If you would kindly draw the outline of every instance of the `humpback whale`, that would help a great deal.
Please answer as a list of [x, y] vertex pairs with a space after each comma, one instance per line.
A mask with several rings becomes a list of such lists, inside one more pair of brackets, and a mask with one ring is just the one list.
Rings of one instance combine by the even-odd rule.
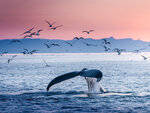
[[75, 77], [77, 76], [81, 76], [87, 78], [87, 77], [90, 78], [96, 78], [97, 80], [95, 81], [99, 82], [102, 78], [103, 75], [101, 71], [96, 69], [89, 69], [85, 68], [80, 71], [76, 71], [67, 73], [59, 76], [55, 78], [49, 83], [47, 87], [47, 92], [49, 90], [52, 85], [53, 87], [53, 85], [61, 82]]

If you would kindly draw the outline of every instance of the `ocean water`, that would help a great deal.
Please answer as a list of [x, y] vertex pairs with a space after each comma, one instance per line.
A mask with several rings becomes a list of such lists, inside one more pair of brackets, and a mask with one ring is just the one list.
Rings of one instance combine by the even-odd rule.
[[[100, 112], [105, 113], [150, 113], [150, 59], [144, 60], [139, 54], [127, 53], [120, 55], [113, 53], [67, 53], [61, 53], [59, 54], [43, 54], [25, 55], [17, 54], [18, 56], [12, 61], [8, 65], [7, 60], [13, 56], [13, 54], [8, 54], [0, 57], [0, 113], [85, 113], [89, 112], [100, 113]], [[83, 68], [94, 69], [100, 69], [103, 73], [103, 77], [100, 83], [106, 91], [106, 92], [102, 94], [98, 93], [89, 93], [87, 85], [85, 78], [79, 76], [69, 80], [60, 83], [55, 85], [50, 88], [49, 92], [46, 91], [46, 88], [49, 82], [56, 77], [62, 74], [69, 72], [82, 70]], [[141, 53], [146, 56], [150, 56], [150, 53]], [[48, 68], [43, 61], [43, 58], [49, 66]]]

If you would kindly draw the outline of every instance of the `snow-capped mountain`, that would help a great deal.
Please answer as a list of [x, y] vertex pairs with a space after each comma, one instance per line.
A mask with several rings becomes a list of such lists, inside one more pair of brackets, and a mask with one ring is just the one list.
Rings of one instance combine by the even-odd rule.
[[[139, 49], [143, 49], [140, 51], [145, 52], [150, 52], [150, 42], [146, 42], [139, 40], [132, 40], [132, 38], [120, 39], [116, 39], [112, 37], [109, 38], [104, 38], [108, 41], [106, 42], [110, 42], [112, 44], [106, 44], [102, 43], [105, 41], [102, 39], [91, 39], [93, 38], [82, 39], [76, 40], [78, 39], [72, 40], [65, 40], [47, 39], [20, 39], [21, 43], [19, 42], [13, 42], [11, 41], [15, 39], [10, 39], [0, 40], [0, 52], [2, 52], [6, 51], [9, 53], [20, 53], [24, 51], [24, 49], [28, 49], [30, 51], [34, 50], [34, 49], [39, 51], [36, 52], [41, 53], [90, 53], [105, 52], [104, 44], [107, 48], [110, 48], [110, 50], [106, 52], [109, 52], [113, 52], [113, 49], [117, 48], [122, 49], [126, 49], [126, 51], [133, 51]], [[46, 45], [46, 44], [50, 46], [49, 49]], [[53, 44], [58, 44], [56, 45]]]

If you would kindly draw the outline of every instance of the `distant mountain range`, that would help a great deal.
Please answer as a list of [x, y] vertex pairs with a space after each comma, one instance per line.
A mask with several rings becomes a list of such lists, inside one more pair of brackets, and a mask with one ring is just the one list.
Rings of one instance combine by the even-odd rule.
[[[20, 39], [21, 43], [19, 42], [12, 42], [13, 39], [10, 39], [0, 40], [0, 53], [5, 52], [5, 51], [9, 53], [20, 53], [24, 51], [24, 49], [27, 49], [31, 51], [35, 49], [39, 51], [36, 52], [41, 53], [92, 53], [105, 52], [105, 48], [102, 46], [106, 45], [103, 43], [105, 41], [102, 39], [96, 39], [89, 38], [85, 39], [81, 39], [77, 40], [78, 39], [73, 40], [69, 40], [43, 39]], [[108, 38], [105, 38], [105, 39], [112, 44], [108, 45], [110, 44], [106, 44], [107, 49], [108, 48], [110, 48], [110, 50], [106, 52], [114, 52], [113, 49], [117, 48], [122, 49], [126, 49], [127, 52], [130, 52], [139, 49], [141, 49], [142, 52], [150, 52], [150, 42], [146, 42], [139, 40], [133, 40], [132, 38], [120, 39], [116, 39], [112, 37]], [[46, 44], [48, 44], [50, 48], [47, 48]], [[56, 44], [58, 45], [53, 45]]]

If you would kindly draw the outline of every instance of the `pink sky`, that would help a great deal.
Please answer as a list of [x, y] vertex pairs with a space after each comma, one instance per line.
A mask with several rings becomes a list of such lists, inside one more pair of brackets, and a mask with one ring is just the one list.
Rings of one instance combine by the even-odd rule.
[[[146, 41], [150, 41], [150, 0], [0, 0], [0, 39], [23, 38], [20, 34], [29, 29], [35, 26], [35, 31], [39, 29], [43, 29], [44, 30], [39, 37], [34, 37], [37, 38], [58, 39], [62, 39], [69, 40], [77, 36], [78, 37], [93, 38], [98, 39], [113, 36], [118, 39], [123, 38], [127, 38], [140, 39]], [[59, 28], [54, 31], [52, 30], [48, 30], [48, 25], [45, 20], [52, 22], [56, 21], [56, 26], [61, 24], [64, 26]], [[82, 33], [83, 30], [89, 30], [91, 29], [96, 30], [88, 35], [86, 33]]]

